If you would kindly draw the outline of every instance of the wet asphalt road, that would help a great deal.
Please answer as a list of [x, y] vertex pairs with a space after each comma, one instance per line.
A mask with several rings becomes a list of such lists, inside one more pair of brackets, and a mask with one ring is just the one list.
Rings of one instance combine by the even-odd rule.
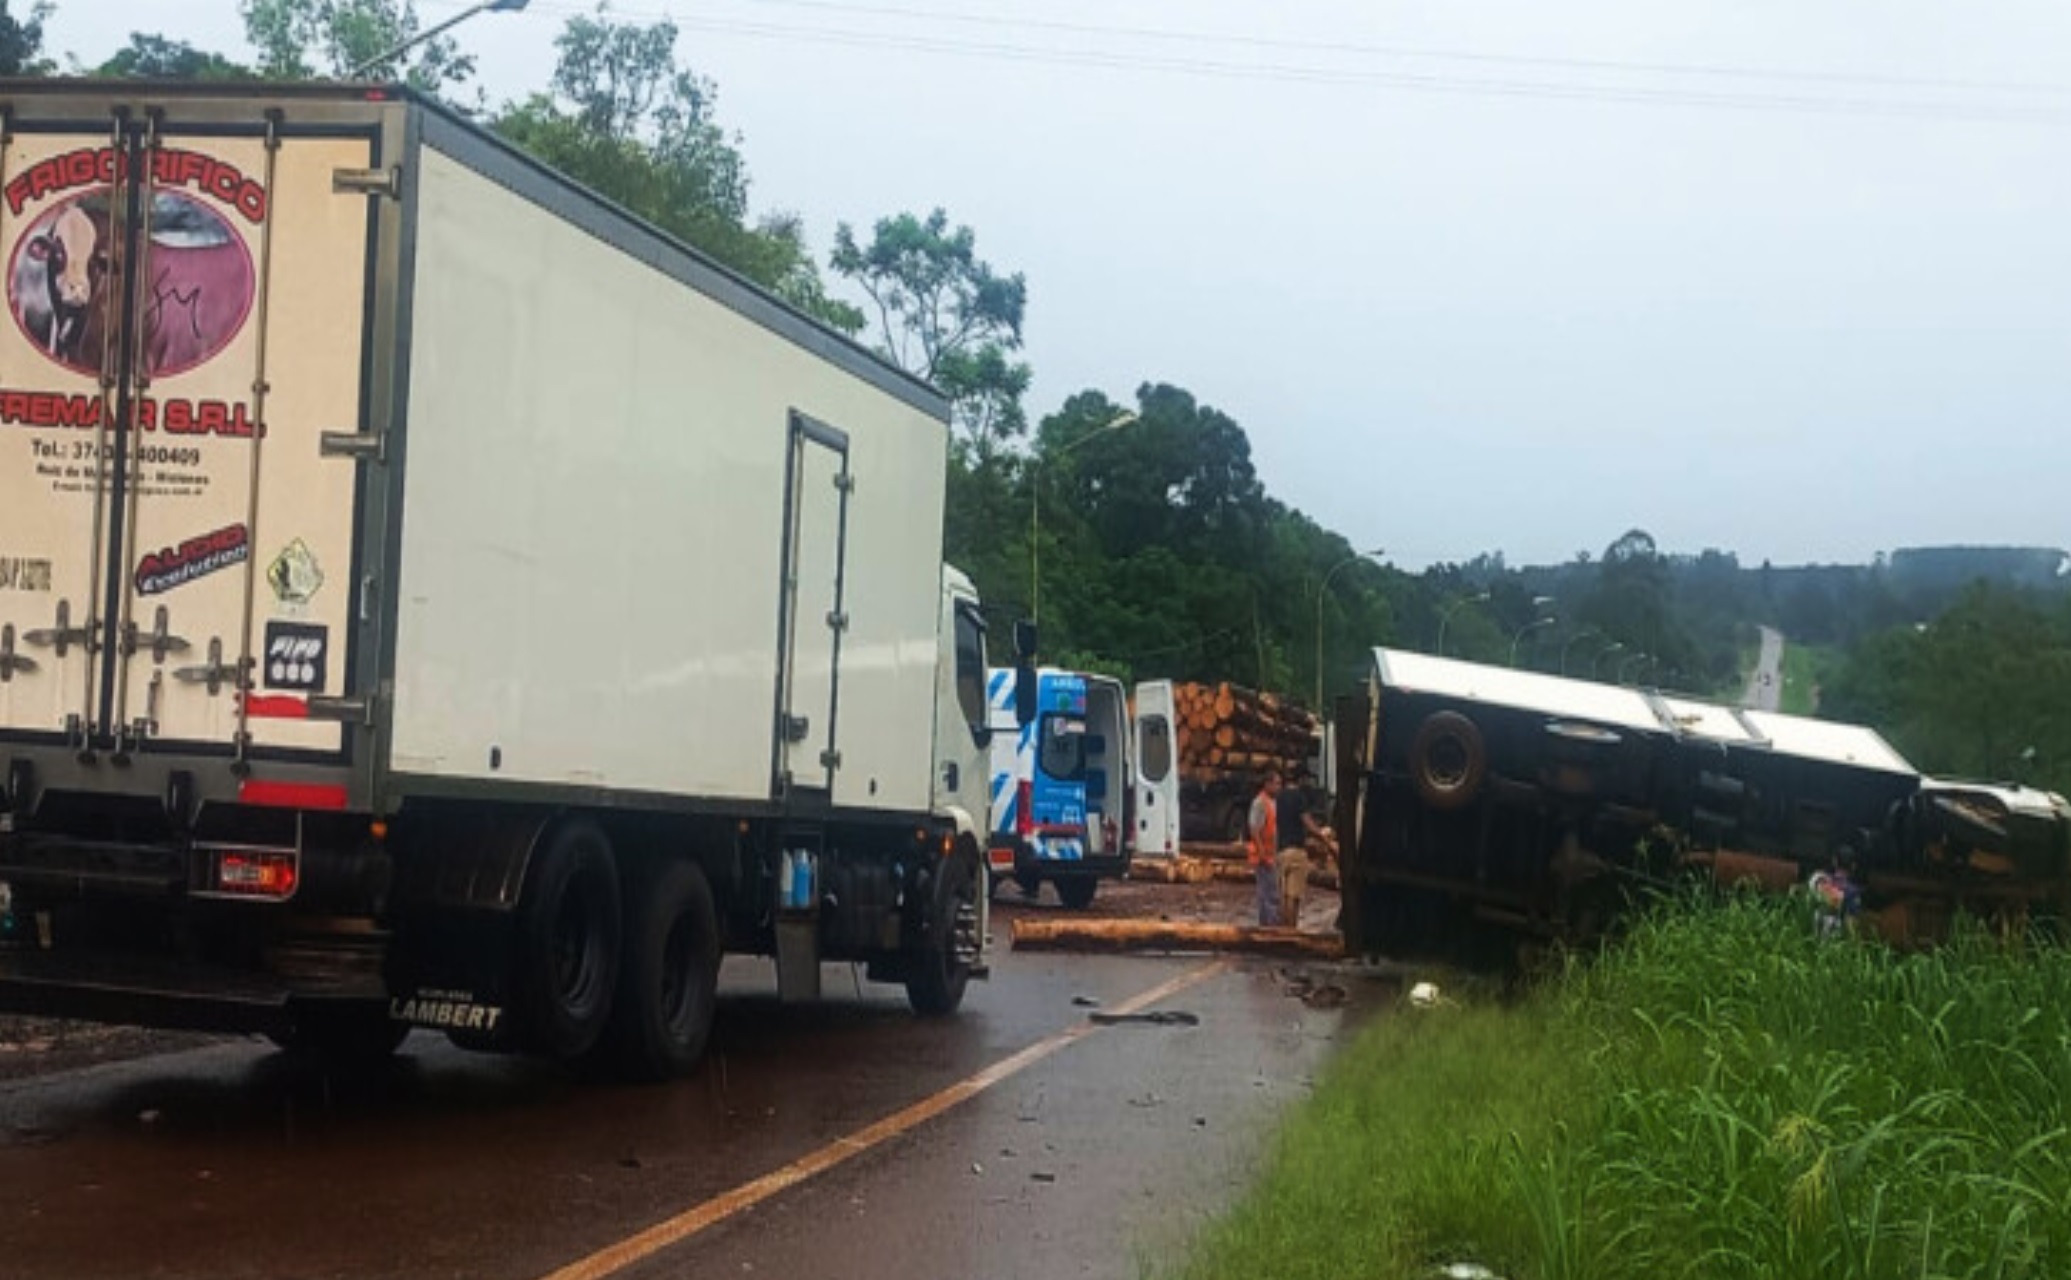
[[1764, 626], [1760, 630], [1760, 652], [1755, 670], [1750, 674], [1748, 686], [1743, 696], [1742, 705], [1752, 709], [1774, 712], [1780, 709], [1780, 697], [1783, 683], [1782, 660], [1785, 643], [1784, 635], [1773, 628]]
[[466, 1054], [420, 1032], [392, 1066], [367, 1076], [333, 1077], [244, 1041], [0, 1085], [0, 1276], [544, 1276], [832, 1144], [850, 1159], [610, 1274], [630, 1276], [1137, 1276], [1177, 1254], [1204, 1218], [1232, 1201], [1258, 1166], [1275, 1115], [1305, 1092], [1337, 1041], [1393, 994], [1379, 983], [1339, 976], [1352, 1001], [1345, 1009], [1313, 1009], [1288, 995], [1282, 963], [1235, 962], [1155, 1006], [1198, 1014], [1200, 1026], [1117, 1025], [1088, 1033], [948, 1110], [855, 1155], [841, 1140], [1087, 1018], [1075, 995], [1113, 1005], [1207, 965], [1205, 959], [1014, 954], [1000, 946], [991, 983], [975, 984], [960, 1017], [936, 1022], [912, 1018], [897, 989], [854, 984], [847, 966], [829, 969], [822, 1003], [781, 1007], [766, 962], [730, 961], [712, 1057], [694, 1078], [658, 1089], [597, 1085], [542, 1064]]

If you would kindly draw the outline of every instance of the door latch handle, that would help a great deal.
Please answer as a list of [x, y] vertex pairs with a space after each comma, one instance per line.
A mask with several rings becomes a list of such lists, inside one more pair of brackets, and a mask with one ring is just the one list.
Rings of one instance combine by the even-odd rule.
[[15, 673], [34, 673], [39, 666], [32, 658], [15, 653], [16, 631], [12, 623], [0, 627], [0, 683], [10, 683]]
[[53, 648], [57, 657], [63, 658], [72, 644], [79, 644], [91, 655], [95, 646], [94, 627], [90, 624], [75, 627], [71, 625], [69, 601], [61, 599], [57, 604], [55, 628], [31, 630], [22, 637], [26, 643], [40, 647]]
[[241, 684], [241, 664], [226, 664], [222, 659], [222, 643], [220, 638], [211, 638], [207, 651], [208, 661], [206, 665], [177, 668], [173, 672], [174, 678], [182, 683], [205, 685], [210, 696], [219, 695], [225, 683]]

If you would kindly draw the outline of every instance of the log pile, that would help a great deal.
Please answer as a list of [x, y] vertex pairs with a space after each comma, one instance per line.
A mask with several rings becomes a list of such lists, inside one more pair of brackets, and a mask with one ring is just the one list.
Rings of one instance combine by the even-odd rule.
[[1239, 952], [1316, 960], [1339, 959], [1344, 953], [1339, 935], [1306, 933], [1290, 929], [1144, 919], [1016, 919], [1011, 924], [1011, 945], [1016, 950], [1099, 952]]
[[1316, 719], [1306, 710], [1269, 694], [1226, 684], [1180, 684], [1174, 689], [1182, 777], [1189, 781], [1208, 783], [1250, 778], [1267, 771], [1305, 768], [1314, 754]]

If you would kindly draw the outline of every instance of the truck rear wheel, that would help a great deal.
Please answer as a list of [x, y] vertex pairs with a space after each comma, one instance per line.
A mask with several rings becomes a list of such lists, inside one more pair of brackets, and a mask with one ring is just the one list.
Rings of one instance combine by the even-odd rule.
[[670, 861], [648, 866], [630, 879], [622, 963], [604, 1046], [614, 1067], [630, 1078], [655, 1082], [688, 1073], [704, 1055], [713, 1022], [721, 951], [719, 922], [711, 888], [701, 868], [689, 862]]
[[910, 1005], [922, 1016], [941, 1016], [954, 1012], [961, 1002], [980, 949], [978, 900], [979, 859], [969, 843], [962, 843], [935, 868], [924, 934], [906, 985]]
[[518, 911], [513, 1004], [522, 1027], [522, 1047], [553, 1057], [574, 1058], [594, 1046], [607, 1025], [620, 962], [621, 898], [616, 865], [608, 838], [592, 822], [576, 821], [558, 826], [532, 860]]
[[1083, 910], [1090, 906], [1094, 899], [1098, 888], [1098, 880], [1092, 876], [1060, 877], [1054, 882], [1061, 902], [1068, 909]]

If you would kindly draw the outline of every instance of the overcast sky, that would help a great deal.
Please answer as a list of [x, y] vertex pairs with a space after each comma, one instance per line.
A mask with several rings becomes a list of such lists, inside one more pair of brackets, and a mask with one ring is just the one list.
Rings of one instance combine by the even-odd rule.
[[[2054, 0], [1284, 0], [622, 0], [619, 17], [677, 16], [684, 59], [719, 84], [722, 120], [742, 134], [757, 208], [799, 211], [823, 257], [836, 222], [940, 204], [977, 230], [982, 255], [1028, 275], [1035, 414], [1088, 386], [1125, 400], [1147, 379], [1176, 383], [1242, 422], [1272, 492], [1408, 568], [1500, 549], [1515, 563], [1564, 559], [1639, 525], [1669, 551], [1732, 548], [1747, 562], [1862, 561], [1881, 548], [1951, 542], [2064, 545], [2071, 488], [2071, 4]], [[211, 47], [242, 50], [235, 0], [58, 0], [47, 43], [94, 63], [139, 25]], [[493, 102], [545, 84], [569, 0], [533, 0], [527, 13], [478, 16], [462, 29]], [[421, 3], [431, 21], [461, 6]]]

